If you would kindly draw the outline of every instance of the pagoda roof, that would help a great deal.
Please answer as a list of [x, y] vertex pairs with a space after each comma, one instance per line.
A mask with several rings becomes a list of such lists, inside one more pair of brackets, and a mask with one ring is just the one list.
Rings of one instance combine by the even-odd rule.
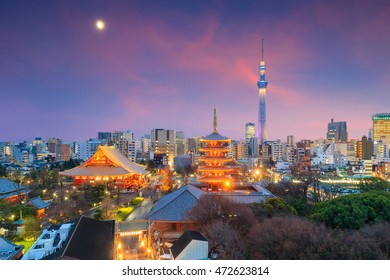
[[[67, 176], [117, 176], [129, 174], [129, 173], [142, 175], [147, 173], [143, 166], [134, 163], [130, 161], [117, 150], [115, 146], [99, 146], [97, 151], [90, 159], [80, 166], [74, 168], [60, 173], [60, 175]], [[104, 163], [95, 163], [93, 162], [99, 158], [100, 162], [102, 157], [104, 159]]]
[[199, 151], [228, 151], [232, 150], [228, 147], [214, 147], [211, 146], [207, 147], [203, 147], [199, 148]]
[[231, 140], [227, 137], [223, 136], [217, 132], [214, 132], [210, 134], [202, 138], [201, 137], [201, 142], [202, 140], [211, 141], [226, 141]]
[[205, 171], [203, 172], [212, 171], [229, 171], [229, 172], [233, 170], [231, 168], [224, 165], [220, 166], [216, 166], [202, 165], [203, 166], [199, 166], [198, 169], [200, 171]]
[[227, 162], [232, 161], [232, 159], [227, 157], [219, 156], [203, 156], [198, 159], [200, 161], [215, 161], [219, 162], [217, 161]]
[[205, 182], [216, 183], [221, 182], [232, 181], [232, 177], [228, 175], [224, 175], [226, 176], [206, 176], [198, 178], [197, 181], [201, 182]]

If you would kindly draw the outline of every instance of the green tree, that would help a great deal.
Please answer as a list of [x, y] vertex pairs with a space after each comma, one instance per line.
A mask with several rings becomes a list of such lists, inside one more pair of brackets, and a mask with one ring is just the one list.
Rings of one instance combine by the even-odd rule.
[[0, 165], [0, 177], [7, 177], [7, 174], [6, 169], [1, 163]]
[[105, 195], [106, 187], [103, 185], [98, 185], [94, 186], [90, 185], [87, 184], [82, 187], [84, 197], [87, 202], [91, 204], [97, 203], [101, 201], [104, 197]]
[[329, 227], [343, 229], [358, 229], [362, 227], [366, 224], [371, 224], [386, 221], [390, 221], [390, 193], [385, 192], [370, 192], [359, 194], [346, 195], [332, 200], [319, 203], [312, 209], [311, 217], [314, 221], [323, 222]]
[[296, 210], [298, 215], [302, 216], [306, 216], [309, 212], [309, 206], [307, 198], [308, 188], [306, 184], [298, 183], [286, 182], [282, 181], [278, 183], [272, 183], [268, 184], [267, 189], [276, 196], [282, 198], [285, 202]]
[[358, 188], [363, 192], [373, 191], [378, 190], [390, 190], [390, 182], [384, 180], [380, 178], [372, 177], [369, 178], [361, 179], [359, 185], [358, 183]]
[[262, 220], [262, 219], [267, 217], [268, 218], [275, 216], [297, 215], [297, 211], [291, 206], [286, 203], [283, 199], [274, 197], [272, 197], [261, 203], [255, 203], [251, 205], [250, 206], [254, 214], [258, 219]]

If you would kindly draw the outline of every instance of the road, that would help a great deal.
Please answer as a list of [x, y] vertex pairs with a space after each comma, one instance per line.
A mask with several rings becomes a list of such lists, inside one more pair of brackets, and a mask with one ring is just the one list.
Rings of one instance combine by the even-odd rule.
[[137, 207], [133, 210], [131, 214], [126, 218], [126, 221], [137, 220], [145, 219], [147, 215], [153, 207], [154, 206], [154, 202], [153, 200], [149, 198], [145, 198], [143, 202]]

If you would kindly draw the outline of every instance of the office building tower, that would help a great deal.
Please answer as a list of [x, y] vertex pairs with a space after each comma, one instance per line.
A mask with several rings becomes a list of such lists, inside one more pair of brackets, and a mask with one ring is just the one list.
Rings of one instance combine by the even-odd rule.
[[328, 128], [326, 138], [335, 142], [348, 142], [347, 124], [346, 123], [345, 121], [338, 122], [334, 122], [333, 118], [332, 118], [330, 123], [328, 123]]
[[377, 113], [379, 114], [375, 114], [372, 116], [373, 124], [373, 140], [379, 141], [383, 137], [390, 141], [390, 113]]

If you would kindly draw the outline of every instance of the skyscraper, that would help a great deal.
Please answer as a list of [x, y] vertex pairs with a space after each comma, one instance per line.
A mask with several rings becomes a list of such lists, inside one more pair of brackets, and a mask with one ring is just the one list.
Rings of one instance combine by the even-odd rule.
[[377, 113], [379, 114], [375, 114], [372, 116], [373, 124], [373, 140], [379, 141], [383, 137], [387, 139], [389, 142], [390, 138], [390, 113]]
[[292, 135], [288, 135], [287, 138], [287, 145], [293, 147], [297, 146], [296, 145], [295, 141], [295, 137]]
[[255, 137], [255, 124], [253, 123], [246, 123], [245, 128], [245, 138], [248, 142], [249, 140], [250, 139]]
[[258, 119], [257, 136], [261, 144], [268, 139], [267, 138], [266, 116], [266, 90], [268, 83], [265, 79], [265, 72], [266, 68], [264, 58], [264, 50], [263, 46], [264, 38], [262, 41], [262, 57], [261, 59], [259, 68], [260, 76], [259, 82], [257, 83], [259, 92], [259, 98]]
[[155, 159], [158, 154], [162, 157], [164, 166], [169, 164], [169, 163], [173, 164], [173, 160], [176, 155], [176, 131], [172, 130], [158, 129], [151, 129], [151, 150], [154, 154]]
[[333, 118], [332, 118], [330, 123], [328, 123], [327, 138], [332, 140], [335, 142], [348, 142], [347, 124], [346, 123], [345, 121], [338, 122], [334, 122]]

